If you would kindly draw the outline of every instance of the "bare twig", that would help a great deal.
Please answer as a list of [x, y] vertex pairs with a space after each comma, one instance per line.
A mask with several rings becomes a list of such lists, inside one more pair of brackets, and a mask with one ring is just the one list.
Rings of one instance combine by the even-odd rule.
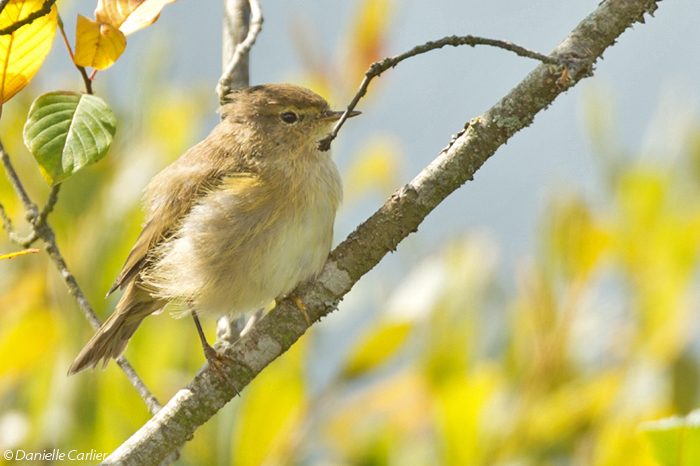
[[2, 225], [3, 227], [8, 233], [11, 237], [14, 233], [14, 230], [12, 226], [12, 223], [10, 218], [6, 212], [3, 205], [0, 202], [0, 217], [2, 221]]
[[123, 355], [115, 360], [127, 376], [145, 403], [151, 415], [155, 415], [162, 407], [155, 396], [150, 391], [140, 378], [133, 368]]
[[58, 194], [60, 190], [61, 184], [59, 183], [51, 188], [49, 195], [45, 204], [38, 216], [35, 223], [35, 227], [40, 227], [45, 223], [48, 216], [53, 210], [58, 199]]
[[[26, 248], [37, 239], [42, 239], [45, 244], [45, 249], [67, 286], [69, 293], [76, 301], [90, 323], [96, 330], [100, 328], [101, 322], [89, 303], [66, 264], [56, 243], [54, 232], [46, 220], [57, 200], [60, 185], [53, 187], [43, 208], [39, 213], [37, 206], [30, 199], [10, 161], [9, 156], [0, 142], [0, 159], [8, 179], [24, 206], [26, 213], [26, 218], [31, 227], [31, 234], [26, 238], [18, 237], [12, 227], [11, 220], [0, 203], [0, 215], [3, 227], [7, 230], [12, 241]], [[131, 365], [123, 357], [117, 360], [131, 382], [143, 399], [152, 415], [160, 409], [160, 405], [156, 399], [138, 376]]]
[[349, 116], [350, 112], [354, 110], [359, 101], [366, 93], [370, 82], [381, 74], [404, 60], [414, 56], [447, 46], [456, 46], [469, 45], [473, 47], [477, 45], [489, 45], [511, 51], [521, 56], [535, 59], [547, 64], [556, 65], [564, 65], [568, 62], [560, 58], [545, 55], [525, 48], [507, 41], [494, 39], [482, 38], [469, 35], [465, 36], [451, 36], [435, 41], [430, 41], [422, 45], [417, 46], [404, 53], [393, 57], [388, 57], [379, 62], [375, 62], [368, 68], [357, 92], [344, 113], [329, 134], [317, 143], [319, 150], [326, 151], [330, 149], [330, 145]]
[[[46, 0], [40, 9], [30, 14], [25, 18], [14, 23], [7, 27], [0, 30], [0, 35], [7, 35], [11, 34], [22, 27], [33, 22], [33, 21], [50, 13], [51, 9], [57, 0]], [[3, 10], [8, 2], [4, 2], [0, 5]]]
[[25, 218], [32, 223], [38, 214], [38, 208], [30, 199], [10, 161], [7, 153], [0, 140], [0, 160], [5, 170], [8, 180], [25, 208], [26, 213]]
[[[399, 190], [374, 214], [333, 251], [316, 281], [300, 285], [292, 294], [303, 301], [313, 323], [335, 310], [338, 303], [354, 284], [407, 236], [414, 231], [432, 210], [473, 175], [499, 147], [518, 131], [531, 124], [536, 114], [549, 106], [567, 87], [557, 82], [557, 74], [546, 63], [535, 69], [500, 101], [479, 118], [473, 119], [466, 131], [459, 137], [413, 180]], [[149, 421], [105, 460], [104, 465], [134, 466], [157, 463], [193, 435], [194, 431], [231, 400], [235, 393], [215, 372], [207, 370], [200, 372], [186, 388], [181, 390]], [[226, 355], [235, 361], [228, 374], [239, 388], [244, 387], [271, 362], [288, 349], [308, 328], [306, 320], [292, 301], [287, 298], [260, 320], [253, 328], [226, 351]], [[594, 12], [581, 22], [555, 50], [551, 56], [561, 59], [572, 56], [586, 56], [585, 62], [576, 68], [568, 84], [573, 85], [590, 74], [592, 65], [615, 40], [621, 34], [635, 22], [643, 20], [644, 13], [656, 11], [656, 0], [605, 0]]]
[[35, 230], [31, 229], [30, 233], [27, 237], [23, 237], [16, 233], [12, 225], [11, 219], [5, 210], [3, 205], [0, 203], [0, 216], [2, 223], [3, 228], [7, 231], [11, 241], [16, 244], [24, 248], [28, 248], [38, 237]]
[[[244, 15], [235, 16], [235, 10], [232, 14], [231, 11], [240, 8], [241, 0], [227, 0], [225, 3], [227, 11], [225, 18], [224, 42], [225, 66], [224, 71], [218, 83], [216, 91], [222, 104], [225, 103], [226, 96], [234, 89], [248, 86], [248, 54], [262, 28], [263, 18], [262, 11], [258, 0], [247, 0], [250, 11], [250, 16], [247, 34], [244, 40], [236, 45], [230, 57], [225, 56], [231, 52], [227, 50], [234, 42], [230, 39], [237, 24], [232, 24], [232, 18], [236, 18], [239, 25]], [[246, 0], [242, 0], [245, 5]]]
[[[57, 184], [51, 190], [49, 196], [41, 212], [35, 217], [27, 218], [32, 227], [28, 236], [23, 238], [17, 234], [12, 227], [11, 220], [0, 203], [0, 216], [2, 219], [2, 226], [8, 233], [12, 242], [26, 248], [30, 247], [39, 237], [39, 230], [45, 223], [48, 216], [53, 210], [58, 198], [58, 194], [61, 185]], [[3, 163], [6, 173], [12, 173], [12, 176], [19, 181], [13, 167], [9, 162], [9, 158], [3, 158]], [[21, 182], [18, 186], [22, 187]]]
[[58, 19], [58, 26], [62, 36], [71, 60], [79, 71], [84, 82], [87, 94], [93, 94], [92, 85], [92, 80], [88, 75], [85, 67], [75, 64], [74, 55], [68, 39], [66, 34], [65, 34], [63, 22], [59, 14]]
[[[249, 30], [251, 10], [248, 0], [223, 0], [224, 8], [222, 33], [222, 76], [220, 79], [226, 79], [230, 88], [240, 88], [249, 86], [249, 61], [250, 53], [243, 54], [238, 61], [233, 71], [227, 76], [224, 74], [234, 58], [235, 52], [237, 48], [247, 37]], [[220, 100], [226, 96], [220, 96]]]

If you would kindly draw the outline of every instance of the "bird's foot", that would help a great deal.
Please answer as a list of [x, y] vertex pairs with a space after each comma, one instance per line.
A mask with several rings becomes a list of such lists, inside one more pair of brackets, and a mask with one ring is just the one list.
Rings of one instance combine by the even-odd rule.
[[219, 375], [223, 379], [235, 390], [236, 394], [240, 397], [240, 393], [226, 372], [226, 366], [224, 361], [234, 361], [233, 359], [215, 350], [208, 342], [204, 341], [202, 345], [205, 358], [209, 364]]
[[216, 351], [207, 341], [200, 323], [197, 314], [194, 310], [190, 310], [194, 320], [200, 339], [205, 357], [210, 366], [235, 390], [236, 394], [240, 397], [240, 393], [228, 375], [225, 370], [225, 365], [222, 361], [226, 360], [233, 361], [233, 359]]
[[305, 305], [301, 299], [296, 296], [292, 295], [289, 295], [289, 298], [296, 304], [297, 308], [301, 311], [305, 318], [308, 326], [312, 325], [311, 324], [311, 321], [309, 316], [307, 312], [307, 309]]

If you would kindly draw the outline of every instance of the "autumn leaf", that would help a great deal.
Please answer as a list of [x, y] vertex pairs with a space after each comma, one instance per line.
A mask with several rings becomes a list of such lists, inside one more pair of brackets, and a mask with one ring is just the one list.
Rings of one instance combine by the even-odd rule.
[[76, 50], [74, 59], [75, 65], [86, 67], [91, 67], [96, 69], [103, 70], [111, 66], [119, 57], [123, 52], [126, 46], [126, 38], [122, 31], [118, 29], [111, 24], [97, 22], [78, 14], [76, 30]]
[[100, 0], [95, 11], [95, 16], [97, 21], [111, 24], [119, 29], [126, 36], [152, 24], [158, 19], [161, 11], [166, 4], [172, 3], [177, 0]]
[[[57, 23], [57, 9], [54, 4], [49, 14], [39, 17], [29, 24], [21, 27], [12, 33], [0, 36], [0, 99], [2, 103], [6, 102], [27, 85], [39, 69], [51, 47], [55, 36]], [[8, 27], [37, 11], [43, 6], [45, 0], [10, 0], [0, 14], [0, 29]]]

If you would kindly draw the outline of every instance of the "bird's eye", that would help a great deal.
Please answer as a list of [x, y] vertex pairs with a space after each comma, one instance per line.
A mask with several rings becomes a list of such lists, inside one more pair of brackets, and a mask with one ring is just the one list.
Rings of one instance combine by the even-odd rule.
[[282, 113], [280, 117], [281, 117], [282, 121], [288, 124], [292, 124], [296, 122], [298, 119], [298, 115], [295, 113], [291, 111], [287, 111], [287, 112]]

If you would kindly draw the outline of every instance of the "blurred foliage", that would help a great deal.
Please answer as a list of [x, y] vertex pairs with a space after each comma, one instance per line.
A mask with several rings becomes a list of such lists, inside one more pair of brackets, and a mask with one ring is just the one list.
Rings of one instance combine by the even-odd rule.
[[[615, 132], [599, 122], [612, 121], [603, 99], [586, 99], [593, 148], [604, 148], [599, 173], [604, 187], [595, 200], [574, 190], [552, 192], [540, 218], [539, 250], [518, 262], [514, 289], [505, 284], [497, 246], [488, 235], [468, 233], [439, 245], [419, 262], [411, 264], [391, 296], [365, 296], [375, 319], [360, 328], [329, 329], [324, 323], [315, 327], [208, 423], [201, 427], [182, 451], [181, 465], [339, 465], [640, 466], [698, 464], [697, 415], [643, 424], [678, 413], [685, 415], [698, 406], [697, 276], [700, 231], [700, 121], [685, 138], [684, 156], [671, 162], [629, 156], [616, 149]], [[35, 254], [0, 262], [0, 449], [113, 451], [149, 418], [146, 408], [117, 366], [68, 378], [65, 370], [92, 333], [47, 256]], [[103, 298], [140, 230], [139, 192], [150, 178], [202, 136], [201, 120], [208, 112], [197, 89], [180, 90], [162, 84], [161, 61], [145, 61], [133, 91], [143, 96], [137, 113], [115, 108], [121, 126], [108, 157], [64, 182], [56, 212], [50, 217], [61, 250], [91, 303], [103, 318], [113, 309], [117, 297]], [[172, 319], [166, 314], [145, 320], [125, 354], [162, 403], [188, 382], [204, 360], [192, 322]], [[402, 164], [400, 140], [392, 135], [370, 134], [345, 171], [348, 196], [353, 202], [374, 191], [384, 195], [397, 185]], [[33, 199], [46, 199], [47, 188], [20, 139], [31, 99], [24, 91], [5, 108], [1, 138]], [[358, 76], [317, 56], [304, 58], [310, 63], [307, 81], [326, 95], [344, 96], [343, 83]], [[356, 50], [367, 64], [381, 56], [386, 38], [373, 33], [349, 35], [345, 50]], [[310, 364], [329, 348], [319, 347], [324, 333], [338, 332], [327, 345], [351, 337], [343, 358], [322, 361], [328, 377], [315, 379]], [[361, 1], [352, 31], [366, 24], [388, 24], [389, 1]], [[0, 176], [0, 200], [20, 228], [23, 212], [8, 182]], [[15, 249], [5, 235], [0, 235], [0, 252]]]

